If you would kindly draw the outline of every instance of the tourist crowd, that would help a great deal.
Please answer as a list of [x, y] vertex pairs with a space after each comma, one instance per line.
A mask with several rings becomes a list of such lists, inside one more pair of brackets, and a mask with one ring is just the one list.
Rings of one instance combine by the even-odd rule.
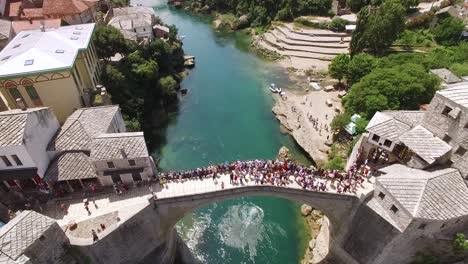
[[322, 168], [310, 167], [300, 165], [290, 161], [270, 160], [252, 160], [248, 161], [238, 161], [231, 163], [227, 162], [209, 166], [181, 172], [173, 171], [160, 173], [158, 178], [162, 186], [169, 181], [183, 181], [196, 178], [201, 180], [205, 178], [212, 178], [215, 182], [220, 174], [230, 174], [230, 183], [236, 185], [243, 185], [252, 181], [256, 184], [279, 186], [286, 186], [294, 181], [304, 189], [316, 191], [327, 191], [329, 187], [333, 186], [338, 193], [355, 192], [364, 181], [371, 176], [370, 170], [365, 167], [352, 166], [347, 172], [340, 172], [336, 170], [326, 170]]

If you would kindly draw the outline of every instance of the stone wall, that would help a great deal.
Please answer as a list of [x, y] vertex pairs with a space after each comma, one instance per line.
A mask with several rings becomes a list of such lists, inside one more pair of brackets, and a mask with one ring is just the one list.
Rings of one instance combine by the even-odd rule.
[[[452, 151], [451, 160], [454, 164], [452, 166], [460, 170], [465, 179], [468, 175], [468, 152], [463, 155], [460, 155], [456, 153], [459, 147], [461, 146], [466, 150], [468, 150], [468, 141], [466, 140], [468, 137], [468, 111], [463, 107], [449, 100], [437, 93], [434, 97], [427, 112], [424, 116], [423, 122], [423, 126], [439, 138], [443, 139], [446, 134], [451, 138], [448, 144], [453, 147]], [[441, 114], [446, 106], [454, 109], [457, 107], [461, 109], [459, 116], [455, 120], [452, 117]]]

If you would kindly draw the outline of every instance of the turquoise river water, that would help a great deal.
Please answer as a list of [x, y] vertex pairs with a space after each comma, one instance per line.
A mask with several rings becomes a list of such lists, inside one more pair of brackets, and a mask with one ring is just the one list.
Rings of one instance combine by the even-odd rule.
[[[190, 91], [180, 102], [180, 112], [169, 125], [166, 137], [167, 141], [159, 151], [161, 170], [179, 170], [208, 165], [214, 162], [219, 162], [261, 158], [274, 158], [281, 146], [286, 146], [294, 152], [296, 157], [304, 159], [291, 137], [280, 132], [280, 126], [271, 111], [273, 101], [267, 88], [270, 82], [274, 82], [282, 86], [288, 86], [288, 80], [286, 72], [272, 64], [261, 60], [248, 51], [248, 38], [240, 33], [217, 33], [211, 28], [209, 19], [204, 19], [189, 13], [171, 8], [160, 0], [136, 0], [133, 4], [137, 3], [154, 7], [158, 16], [167, 24], [174, 24], [178, 27], [180, 36], [185, 36], [184, 43], [185, 53], [196, 56], [196, 66], [182, 82], [182, 86]], [[187, 216], [176, 227], [200, 263], [215, 264], [219, 263], [228, 264], [254, 263], [261, 264], [297, 264], [303, 256], [307, 239], [304, 224], [299, 212], [297, 203], [273, 197], [247, 197], [213, 204]]]

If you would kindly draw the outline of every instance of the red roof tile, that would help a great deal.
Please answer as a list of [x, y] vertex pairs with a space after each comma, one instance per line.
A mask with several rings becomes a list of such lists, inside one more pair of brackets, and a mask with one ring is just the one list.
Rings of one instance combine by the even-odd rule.
[[[43, 16], [43, 9], [41, 8], [25, 8], [24, 10], [23, 8], [24, 15], [21, 15], [22, 18], [33, 18], [31, 19], [38, 18], [42, 18]], [[19, 8], [21, 5], [21, 1], [16, 1], [18, 2], [10, 2], [9, 7], [9, 13], [8, 11], [9, 17], [18, 17], [18, 14]]]
[[[39, 29], [41, 25], [40, 24], [40, 20], [35, 20], [29, 21], [25, 20], [27, 21], [13, 21], [12, 24], [13, 30], [15, 34], [15, 35], [22, 31], [28, 30]], [[61, 23], [61, 19], [50, 19], [48, 20], [44, 20], [45, 25], [44, 23], [45, 28], [56, 28], [60, 27]]]
[[95, 5], [96, 2], [91, 2], [76, 0], [43, 0], [43, 11], [44, 15], [71, 15], [80, 14], [91, 7]]

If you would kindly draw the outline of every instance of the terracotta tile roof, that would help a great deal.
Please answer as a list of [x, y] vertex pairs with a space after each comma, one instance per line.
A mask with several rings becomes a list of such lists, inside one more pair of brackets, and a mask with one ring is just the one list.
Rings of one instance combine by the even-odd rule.
[[79, 179], [96, 178], [97, 176], [91, 161], [87, 155], [83, 152], [64, 152], [50, 164], [44, 178], [45, 181], [51, 181], [51, 182], [68, 180]]
[[47, 230], [56, 222], [53, 219], [35, 212], [33, 211], [23, 211], [17, 216], [0, 229], [0, 252], [13, 260], [17, 260], [25, 251], [31, 245]]
[[43, 11], [44, 15], [71, 15], [80, 14], [85, 11], [91, 7], [95, 5], [96, 2], [85, 1], [75, 0], [44, 0], [43, 5]]
[[[34, 20], [28, 21], [23, 20], [21, 21], [13, 21], [12, 23], [12, 27], [15, 35], [22, 31], [29, 30], [40, 29], [41, 24], [40, 23], [41, 20]], [[46, 29], [51, 28], [59, 28], [61, 25], [61, 20], [59, 19], [50, 19], [46, 20], [42, 20], [44, 21], [44, 25]]]
[[[43, 13], [43, 8], [24, 8], [23, 10], [24, 14], [20, 17], [25, 18], [38, 19], [43, 18], [44, 14]], [[8, 11], [9, 17], [13, 18], [18, 17], [19, 8], [22, 4], [20, 0], [16, 2], [10, 2]]]

